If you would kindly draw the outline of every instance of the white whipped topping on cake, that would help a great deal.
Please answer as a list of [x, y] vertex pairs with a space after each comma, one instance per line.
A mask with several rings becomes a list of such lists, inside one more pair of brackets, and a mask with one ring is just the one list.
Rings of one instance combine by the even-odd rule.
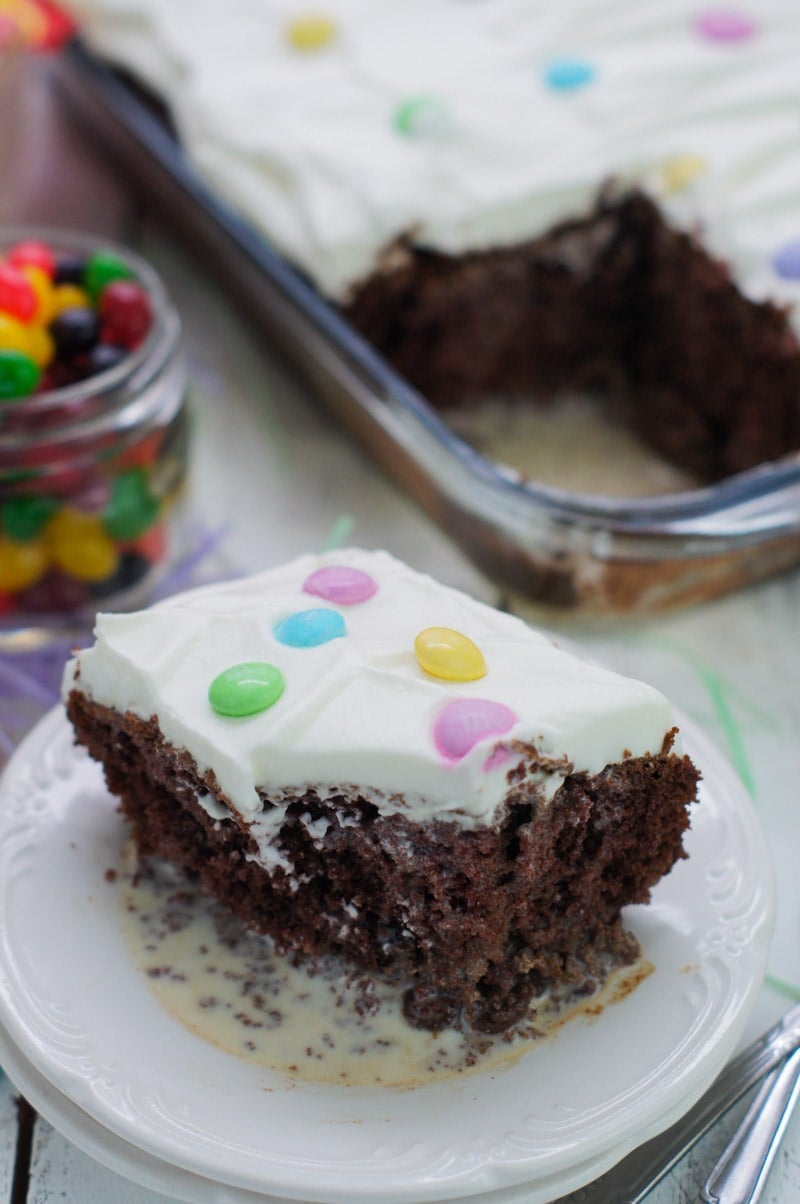
[[[387, 553], [350, 549], [309, 556], [243, 580], [194, 589], [137, 613], [98, 615], [93, 646], [77, 653], [64, 672], [64, 696], [75, 688], [96, 702], [145, 720], [155, 717], [166, 741], [191, 755], [202, 775], [212, 769], [224, 797], [247, 822], [262, 815], [262, 795], [279, 800], [314, 788], [324, 793], [360, 794], [386, 812], [401, 812], [418, 821], [444, 817], [469, 825], [491, 822], [509, 790], [508, 772], [520, 769], [548, 800], [570, 771], [596, 773], [625, 757], [659, 753], [674, 720], [668, 701], [654, 688], [582, 661], [515, 617], [496, 610], [407, 567]], [[234, 665], [254, 662], [276, 666], [285, 680], [282, 694], [264, 710], [242, 718], [217, 713], [208, 699], [211, 681]], [[430, 627], [445, 627], [472, 641], [484, 659], [486, 673], [472, 680], [449, 680], [424, 670], [415, 653], [415, 638]], [[334, 612], [344, 620], [344, 632], [314, 646], [291, 646], [275, 636], [284, 620], [310, 610]], [[358, 571], [377, 588], [362, 601], [341, 602], [307, 591], [309, 579], [321, 570]], [[443, 728], [443, 717], [467, 707], [468, 727]], [[503, 719], [498, 729], [468, 726], [487, 710]], [[463, 745], [452, 745], [453, 729]]]
[[[798, 281], [774, 272], [773, 257], [782, 244], [798, 239], [797, 181], [800, 174], [800, 28], [795, 0], [754, 0], [732, 8], [690, 0], [575, 0], [567, 5], [538, 0], [328, 0], [308, 5], [282, 0], [74, 0], [90, 43], [135, 71], [168, 101], [190, 158], [215, 187], [328, 295], [339, 298], [373, 271], [382, 251], [400, 237], [448, 252], [512, 245], [590, 208], [601, 185], [612, 178], [646, 187], [680, 225], [700, 226], [708, 247], [731, 263], [740, 284], [753, 296], [796, 300]], [[332, 20], [331, 38], [315, 49], [298, 50], [288, 35], [292, 20], [315, 11]]]

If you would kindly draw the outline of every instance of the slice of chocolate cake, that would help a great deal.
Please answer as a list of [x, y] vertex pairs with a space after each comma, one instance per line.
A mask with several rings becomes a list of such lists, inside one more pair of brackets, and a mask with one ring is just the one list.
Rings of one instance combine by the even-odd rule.
[[385, 553], [350, 550], [306, 558], [246, 580], [196, 590], [136, 614], [100, 615], [93, 648], [79, 652], [66, 669], [63, 695], [78, 738], [101, 763], [143, 854], [157, 853], [199, 876], [204, 889], [283, 949], [310, 955], [338, 954], [355, 966], [403, 985], [408, 1021], [427, 1029], [462, 1023], [480, 1031], [503, 1031], [525, 1014], [532, 997], [550, 988], [590, 989], [611, 964], [635, 959], [638, 946], [619, 921], [623, 906], [648, 901], [650, 889], [679, 857], [699, 774], [680, 748], [671, 708], [657, 690], [575, 659], [523, 623], [411, 570]]

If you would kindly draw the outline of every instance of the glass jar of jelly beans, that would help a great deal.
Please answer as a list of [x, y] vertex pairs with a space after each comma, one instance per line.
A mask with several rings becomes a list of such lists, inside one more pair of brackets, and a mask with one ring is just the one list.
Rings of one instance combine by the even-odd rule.
[[131, 252], [84, 235], [0, 230], [0, 623], [86, 612], [139, 601], [169, 556], [175, 528], [175, 504], [185, 476], [187, 442], [186, 381], [179, 320], [155, 271]]

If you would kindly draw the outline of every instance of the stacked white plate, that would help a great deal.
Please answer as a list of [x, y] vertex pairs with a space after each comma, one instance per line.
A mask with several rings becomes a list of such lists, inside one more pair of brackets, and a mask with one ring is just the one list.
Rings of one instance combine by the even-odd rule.
[[45, 717], [11, 759], [0, 786], [0, 1059], [16, 1085], [52, 1124], [97, 1160], [143, 1185], [195, 1204], [237, 1204], [275, 1198], [347, 1204], [471, 1199], [476, 1204], [543, 1204], [587, 1184], [641, 1142], [674, 1122], [706, 1090], [734, 1050], [762, 982], [775, 907], [769, 859], [755, 814], [742, 786], [714, 748], [683, 718], [685, 747], [705, 775], [686, 844], [690, 855], [657, 887], [650, 906], [630, 909], [625, 918], [655, 970], [632, 993], [591, 1019], [576, 1018], [509, 1067], [402, 1091], [297, 1082], [227, 1054], [195, 1036], [162, 1008], [133, 962], [121, 929], [117, 888], [105, 880], [105, 870], [119, 859], [123, 827], [98, 767], [76, 748], [61, 709]]

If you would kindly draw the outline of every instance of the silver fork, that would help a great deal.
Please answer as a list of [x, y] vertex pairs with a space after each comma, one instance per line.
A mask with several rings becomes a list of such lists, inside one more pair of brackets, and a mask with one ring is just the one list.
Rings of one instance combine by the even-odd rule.
[[767, 1075], [781, 1065], [800, 1047], [800, 1004], [793, 1007], [771, 1028], [729, 1063], [706, 1093], [685, 1115], [665, 1132], [647, 1141], [595, 1181], [560, 1198], [551, 1204], [639, 1204], [653, 1187], [669, 1172], [724, 1113]]
[[702, 1189], [700, 1199], [705, 1204], [754, 1204], [760, 1198], [777, 1151], [800, 1095], [800, 1049], [765, 1079]]

